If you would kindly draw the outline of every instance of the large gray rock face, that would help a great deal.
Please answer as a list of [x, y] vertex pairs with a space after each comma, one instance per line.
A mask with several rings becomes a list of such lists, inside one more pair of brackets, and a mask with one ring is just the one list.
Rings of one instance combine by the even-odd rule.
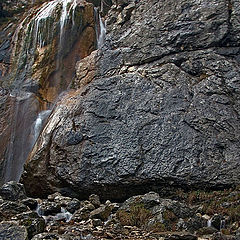
[[149, 189], [160, 190], [164, 187], [174, 186], [191, 187], [219, 187], [233, 185], [240, 181], [239, 167], [240, 131], [239, 123], [240, 99], [240, 30], [237, 17], [240, 13], [238, 1], [219, 0], [215, 1], [201, 0], [182, 1], [166, 0], [152, 0], [121, 6], [113, 6], [106, 21], [108, 31], [104, 48], [77, 64], [77, 77], [72, 84], [76, 88], [67, 93], [56, 106], [26, 165], [23, 179], [27, 192], [32, 195], [46, 194], [55, 190], [76, 194], [81, 197], [94, 191], [104, 197], [120, 199], [136, 193], [149, 191]]

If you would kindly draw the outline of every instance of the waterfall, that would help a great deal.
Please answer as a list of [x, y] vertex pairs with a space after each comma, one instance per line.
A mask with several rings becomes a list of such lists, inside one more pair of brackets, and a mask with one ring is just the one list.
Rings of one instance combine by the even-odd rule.
[[[75, 14], [75, 10], [77, 6], [77, 0], [54, 0], [49, 2], [44, 3], [41, 7], [36, 10], [35, 14], [32, 14], [32, 16], [29, 20], [29, 16], [24, 19], [19, 25], [14, 35], [15, 46], [19, 45], [22, 48], [21, 53], [25, 52], [29, 53], [31, 49], [34, 50], [37, 48], [43, 48], [53, 40], [54, 34], [59, 33], [59, 43], [61, 44], [62, 39], [64, 35], [64, 28], [71, 15], [72, 17], [72, 22], [74, 26], [75, 20], [74, 21]], [[19, 55], [19, 53], [15, 53], [16, 51], [16, 47], [14, 47], [13, 55]], [[59, 13], [59, 8], [61, 10]], [[25, 35], [24, 37], [21, 35]]]
[[99, 10], [96, 6], [94, 9], [95, 13], [96, 23], [95, 29], [96, 28], [97, 41], [97, 45], [98, 49], [102, 47], [105, 41], [106, 32], [106, 28], [105, 23], [103, 19], [100, 14]]
[[[42, 33], [40, 28], [40, 24], [43, 24], [43, 28], [48, 29], [49, 29], [47, 25], [46, 27], [47, 22], [46, 19], [47, 19], [53, 15], [53, 12], [58, 4], [59, 4], [59, 1], [52, 1], [50, 2], [45, 4], [39, 11], [34, 19], [32, 24], [35, 26], [35, 29], [31, 29], [30, 33], [31, 32], [34, 31], [35, 33], [35, 39], [36, 43], [35, 44], [40, 46], [38, 47], [42, 48], [46, 43], [46, 39], [44, 39], [43, 33]], [[48, 32], [48, 33], [45, 37], [45, 38], [49, 38], [50, 32]]]
[[37, 118], [34, 123], [33, 126], [33, 137], [34, 135], [32, 145], [34, 145], [37, 140], [38, 137], [43, 127], [44, 126], [47, 119], [51, 112], [51, 110], [43, 110], [45, 111], [41, 111], [38, 115]]
[[[15, 78], [13, 85], [13, 90], [11, 96], [15, 103], [15, 107], [11, 124], [12, 129], [10, 138], [6, 152], [4, 166], [4, 182], [12, 180], [19, 181], [22, 173], [24, 164], [27, 158], [39, 136], [51, 111], [52, 110], [48, 110], [54, 106], [54, 102], [62, 91], [65, 91], [70, 82], [62, 83], [61, 80], [62, 70], [49, 82], [54, 86], [45, 87], [48, 91], [53, 91], [51, 101], [42, 98], [39, 102], [39, 96], [36, 96], [35, 89], [33, 93], [28, 92], [33, 82], [38, 90], [40, 86], [38, 82], [42, 75], [33, 75], [38, 72], [44, 72], [41, 67], [38, 71], [35, 69], [38, 65], [41, 66], [41, 60], [45, 58], [45, 53], [49, 54], [50, 50], [56, 55], [52, 58], [56, 61], [55, 72], [62, 67], [62, 62], [57, 59], [61, 57], [60, 51], [66, 51], [65, 47], [64, 36], [67, 34], [65, 30], [67, 24], [71, 24], [70, 30], [74, 27], [75, 21], [75, 12], [77, 5], [77, 0], [54, 0], [44, 4], [29, 16], [25, 17], [18, 27], [13, 37], [15, 45], [13, 48], [13, 55], [15, 70], [14, 69]], [[35, 55], [39, 57], [40, 62], [35, 59]], [[64, 81], [70, 81], [71, 77], [67, 79]], [[48, 81], [45, 75], [44, 81]], [[57, 44], [53, 45], [54, 39]], [[56, 91], [52, 88], [56, 86]], [[33, 62], [37, 61], [37, 65]], [[48, 64], [45, 69], [48, 69]], [[34, 82], [35, 77], [37, 80]], [[31, 79], [31, 83], [28, 79]], [[46, 105], [40, 105], [46, 103]]]
[[211, 227], [212, 226], [212, 222], [211, 218], [209, 219], [208, 219], [207, 223], [207, 227]]
[[4, 182], [13, 180], [15, 181], [19, 181], [21, 174], [23, 170], [23, 166], [25, 162], [28, 155], [32, 148], [31, 131], [31, 126], [34, 121], [36, 117], [36, 113], [39, 106], [38, 102], [34, 95], [35, 94], [23, 92], [13, 92], [10, 96], [12, 97], [15, 103], [15, 110], [13, 115], [11, 124], [12, 128], [11, 132], [10, 141], [8, 145], [6, 156], [5, 170], [4, 177]]
[[[32, 8], [18, 26], [13, 36], [12, 61], [11, 77], [12, 85], [11, 101], [14, 102], [11, 111], [11, 137], [9, 131], [4, 152], [4, 177], [4, 182], [12, 180], [19, 181], [22, 173], [24, 164], [38, 139], [50, 113], [53, 108], [60, 94], [67, 90], [74, 76], [76, 62], [89, 54], [96, 49], [97, 44], [99, 48], [103, 45], [106, 31], [103, 19], [98, 15], [98, 19], [94, 17], [93, 5], [86, 1], [72, 0], [54, 0], [43, 3], [40, 7]], [[98, 22], [97, 35], [94, 35], [95, 20]]]
[[60, 46], [64, 35], [64, 27], [67, 20], [71, 12], [72, 14], [72, 21], [74, 25], [74, 21], [75, 9], [77, 5], [77, 0], [55, 0], [45, 4], [38, 12], [34, 19], [32, 20], [34, 21], [35, 29], [33, 30], [36, 34], [35, 38], [37, 42], [36, 42], [39, 46], [41, 48], [46, 44], [47, 40], [51, 39], [53, 33], [52, 31], [48, 31], [48, 32], [44, 37], [44, 32], [41, 31], [40, 27], [41, 25], [42, 29], [46, 29], [50, 30], [50, 28], [48, 24], [50, 24], [51, 23], [47, 20], [50, 18], [54, 18], [56, 14], [58, 6], [62, 6], [61, 14], [59, 22], [60, 24]]
[[[60, 45], [62, 45], [62, 41], [64, 34], [64, 27], [69, 15], [70, 15], [70, 12], [72, 12], [72, 20], [73, 26], [75, 23], [74, 19], [75, 13], [75, 9], [77, 5], [77, 0], [61, 0], [62, 4], [62, 12], [60, 20]], [[67, 8], [70, 3], [69, 11]]]
[[100, 33], [98, 40], [98, 48], [102, 47], [105, 41], [106, 30], [105, 23], [104, 23], [102, 18], [99, 14]]

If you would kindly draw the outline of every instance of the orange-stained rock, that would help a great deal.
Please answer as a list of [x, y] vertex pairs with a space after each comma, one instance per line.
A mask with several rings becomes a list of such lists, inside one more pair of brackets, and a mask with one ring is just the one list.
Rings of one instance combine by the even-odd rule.
[[[67, 89], [74, 76], [76, 62], [87, 56], [96, 49], [95, 16], [93, 4], [85, 1], [78, 1], [75, 10], [67, 10], [69, 15], [62, 26], [60, 23], [60, 19], [62, 12], [58, 10], [62, 8], [61, 3], [57, 4], [48, 17], [43, 19], [37, 24], [37, 20], [36, 16], [40, 13], [46, 4], [43, 5], [39, 8], [32, 8], [30, 12], [18, 27], [13, 37], [12, 53], [11, 82], [26, 89], [33, 85], [38, 89], [37, 94], [41, 103], [41, 109], [45, 109], [52, 105], [60, 93]], [[38, 32], [35, 31], [38, 26]]]
[[73, 81], [72, 86], [75, 88], [81, 88], [86, 85], [92, 81], [93, 81], [97, 74], [97, 69], [96, 62], [98, 61], [99, 57], [98, 51], [94, 51], [87, 57], [79, 61], [76, 65], [76, 76], [74, 80]]
[[[69, 40], [67, 39], [63, 40], [63, 46], [58, 46], [56, 42], [51, 49], [52, 54], [50, 54], [48, 60], [45, 54], [44, 57], [47, 61], [47, 63], [41, 62], [40, 67], [43, 63], [43, 68], [39, 70], [41, 77], [41, 87], [39, 90], [42, 99], [47, 103], [54, 103], [58, 95], [63, 91], [67, 89], [74, 76], [75, 72], [75, 65], [78, 60], [84, 58], [90, 54], [96, 47], [96, 36], [95, 29], [94, 12], [93, 5], [82, 1], [80, 4], [77, 14], [79, 14], [79, 19], [77, 16], [75, 24], [80, 24], [78, 31], [80, 32], [75, 32], [76, 30], [69, 31], [67, 26], [65, 32], [72, 35], [75, 39], [70, 39], [71, 47], [69, 47]], [[56, 53], [59, 47], [65, 49], [69, 49], [64, 55], [59, 57]]]

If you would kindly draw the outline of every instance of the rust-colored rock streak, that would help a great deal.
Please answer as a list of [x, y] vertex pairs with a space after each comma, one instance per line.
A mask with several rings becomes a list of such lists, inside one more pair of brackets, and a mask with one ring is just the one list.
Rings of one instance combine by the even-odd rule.
[[[53, 114], [49, 117], [48, 122], [42, 131], [48, 133], [45, 135], [41, 134], [30, 155], [25, 166], [26, 168], [27, 176], [23, 174], [22, 179], [27, 189], [31, 189], [31, 194], [38, 196], [40, 192], [44, 196], [50, 192], [61, 191], [63, 185], [67, 183], [61, 178], [61, 174], [56, 172], [53, 167], [57, 164], [55, 158], [48, 154], [50, 151], [55, 155], [55, 149], [57, 152], [58, 146], [56, 145], [52, 146], [51, 139], [57, 128], [65, 126], [70, 123], [65, 122], [69, 114], [73, 113], [77, 110], [74, 108], [86, 93], [88, 84], [97, 78], [97, 63], [101, 54], [98, 50], [93, 52], [88, 56], [78, 62], [76, 66], [76, 78], [74, 79], [72, 87], [75, 88], [66, 92], [56, 104]], [[80, 130], [78, 124], [74, 122], [71, 122], [69, 132], [70, 135], [78, 136]], [[74, 145], [68, 148], [68, 150], [81, 157], [81, 148], [75, 148]], [[75, 166], [81, 163], [71, 161], [67, 167], [69, 171], [71, 168], [71, 164]], [[62, 159], [56, 160], [60, 162], [64, 161], [65, 154], [63, 152]], [[80, 144], [84, 146], [86, 140], [83, 140]], [[35, 156], [39, 156], [40, 152], [42, 153], [41, 158]], [[33, 170], [37, 165], [38, 171]], [[55, 178], [56, 174], [57, 174], [59, 178]], [[46, 135], [47, 135], [48, 140], [46, 141]], [[48, 151], [44, 151], [47, 147]], [[36, 184], [37, 181], [41, 184]], [[67, 143], [63, 143], [65, 146]], [[53, 147], [54, 151], [51, 150]], [[80, 109], [76, 111], [81, 111]]]
[[66, 27], [65, 32], [65, 37], [61, 41], [61, 45], [58, 47], [60, 52], [55, 56], [55, 69], [49, 69], [48, 76], [42, 81], [40, 90], [39, 91], [41, 96], [46, 102], [50, 103], [54, 103], [58, 95], [63, 91], [67, 89], [74, 76], [75, 70], [75, 65], [77, 61], [89, 55], [96, 47], [96, 36], [94, 26], [95, 26], [93, 5], [85, 2], [84, 5], [80, 5], [78, 10], [79, 18], [79, 22], [75, 22], [74, 25], [79, 24], [79, 28], [76, 30], [72, 30], [70, 26]]

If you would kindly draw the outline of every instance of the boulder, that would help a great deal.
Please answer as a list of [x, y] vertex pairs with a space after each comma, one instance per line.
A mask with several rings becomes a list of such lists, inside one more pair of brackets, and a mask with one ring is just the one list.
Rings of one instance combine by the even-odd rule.
[[120, 210], [124, 210], [129, 211], [131, 207], [137, 204], [142, 206], [146, 209], [151, 210], [152, 214], [155, 215], [161, 214], [164, 215], [164, 211], [171, 211], [176, 217], [181, 218], [185, 218], [192, 217], [194, 214], [194, 210], [189, 207], [185, 204], [175, 200], [167, 199], [160, 198], [159, 194], [152, 192], [151, 192], [144, 195], [140, 195], [132, 197], [128, 199], [124, 202], [120, 208]]
[[113, 208], [111, 205], [105, 205], [103, 206], [102, 206], [90, 212], [90, 218], [95, 219], [99, 219], [103, 221], [106, 221], [110, 215]]
[[99, 207], [101, 204], [100, 200], [98, 195], [94, 194], [92, 194], [89, 196], [89, 200], [95, 207]]
[[21, 200], [27, 197], [26, 196], [25, 190], [23, 184], [18, 183], [13, 181], [12, 181], [4, 184], [0, 189], [0, 196], [5, 200], [14, 201]]
[[53, 194], [48, 196], [48, 200], [52, 202], [54, 202], [62, 207], [66, 207], [72, 200], [72, 198], [64, 196], [63, 196], [59, 193], [57, 192]]
[[38, 234], [33, 237], [32, 240], [43, 240], [47, 239], [52, 240], [69, 240], [69, 238], [67, 237], [65, 237], [55, 233], [40, 233], [42, 234]]
[[36, 199], [30, 198], [26, 198], [22, 200], [21, 199], [21, 203], [22, 203], [28, 207], [32, 210], [36, 210], [38, 205], [38, 201]]
[[150, 230], [163, 232], [164, 231], [173, 231], [177, 229], [182, 231], [183, 230], [193, 232], [197, 229], [202, 227], [202, 224], [199, 224], [200, 220], [194, 216], [194, 210], [187, 206], [187, 205], [174, 200], [168, 199], [162, 199], [157, 193], [151, 192], [147, 194], [135, 196], [128, 199], [124, 202], [117, 212], [117, 217], [119, 221], [122, 225], [128, 225], [135, 226], [143, 228]]
[[[84, 68], [94, 69], [94, 73], [88, 73], [83, 85], [77, 75], [73, 83], [73, 88], [56, 105], [51, 116], [27, 162], [22, 180], [28, 193], [35, 197], [41, 192], [44, 196], [57, 190], [66, 191], [80, 198], [86, 197], [92, 193], [97, 194], [103, 199], [122, 200], [134, 195], [145, 193], [153, 190], [158, 192], [179, 187], [186, 189], [193, 188], [225, 188], [239, 183], [240, 178], [239, 167], [240, 130], [239, 118], [240, 104], [239, 37], [239, 29], [237, 17], [240, 11], [236, 0], [203, 1], [147, 0], [138, 2], [126, 22], [118, 23], [119, 9], [113, 6], [106, 19], [107, 31], [105, 46], [96, 53], [94, 68], [89, 66]], [[74, 145], [68, 144], [73, 135], [82, 136]], [[76, 67], [83, 68], [80, 60]]]
[[[122, 205], [120, 209], [128, 210], [131, 206], [133, 204], [137, 204], [135, 203], [142, 204], [146, 209], [150, 209], [154, 207], [159, 205], [163, 199], [161, 199], [158, 193], [152, 192], [146, 193], [148, 194], [142, 195], [134, 196], [126, 200]], [[170, 199], [169, 201], [171, 201]]]
[[[204, 233], [205, 230], [206, 234], [210, 234], [216, 232], [216, 228], [212, 233], [212, 229], [215, 229], [211, 227], [206, 227], [207, 223], [206, 220], [196, 215], [184, 220], [182, 218], [178, 221], [177, 225], [177, 229], [183, 231], [187, 231], [193, 233], [196, 231], [200, 232], [198, 233]], [[209, 232], [211, 233], [206, 233]], [[203, 235], [205, 234], [201, 234]]]
[[201, 236], [204, 235], [210, 235], [219, 231], [215, 228], [213, 227], [204, 227], [199, 229], [198, 230], [196, 233], [196, 234]]
[[194, 235], [190, 233], [186, 232], [175, 232], [171, 233], [164, 233], [159, 235], [161, 236], [166, 240], [196, 240], [198, 239], [197, 236]]
[[94, 227], [101, 226], [103, 225], [103, 222], [99, 219], [92, 219], [92, 223]]
[[61, 208], [60, 204], [58, 204], [54, 202], [43, 201], [39, 206], [39, 207], [38, 211], [41, 216], [55, 215], [56, 214], [61, 212]]
[[68, 211], [71, 213], [73, 213], [80, 208], [81, 204], [79, 200], [74, 198], [75, 199], [73, 199], [67, 204], [66, 209]]
[[221, 230], [222, 220], [223, 220], [223, 216], [219, 214], [215, 214], [211, 219], [211, 225], [215, 228], [219, 230]]

